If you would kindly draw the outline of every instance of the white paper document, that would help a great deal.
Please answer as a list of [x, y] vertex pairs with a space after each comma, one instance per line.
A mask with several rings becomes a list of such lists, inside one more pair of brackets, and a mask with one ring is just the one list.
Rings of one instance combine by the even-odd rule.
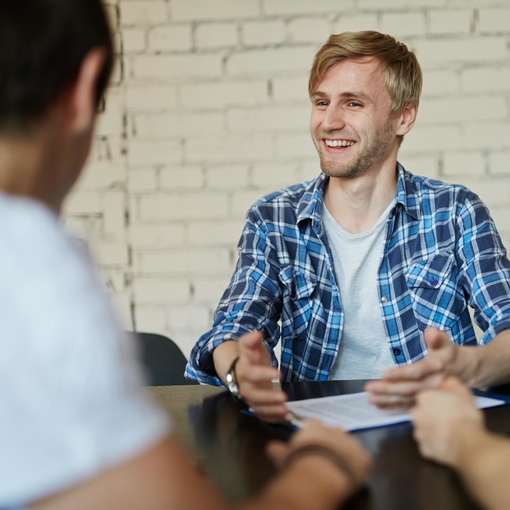
[[[339, 426], [348, 431], [370, 428], [410, 421], [410, 415], [400, 410], [383, 410], [368, 402], [368, 392], [366, 392], [287, 402], [287, 406], [290, 412], [288, 418], [294, 425], [301, 426], [308, 419], [317, 419], [330, 426]], [[504, 401], [486, 397], [475, 396], [476, 404], [480, 409], [503, 405]]]

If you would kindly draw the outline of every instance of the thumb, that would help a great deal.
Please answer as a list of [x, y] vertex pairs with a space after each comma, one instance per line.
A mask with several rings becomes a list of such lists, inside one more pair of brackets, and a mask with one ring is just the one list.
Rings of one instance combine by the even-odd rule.
[[263, 336], [261, 331], [253, 331], [240, 337], [239, 342], [239, 353], [242, 357], [247, 359], [252, 363], [259, 364], [263, 361], [261, 356], [262, 352], [261, 349], [265, 350], [265, 346], [263, 344]]
[[433, 327], [430, 327], [425, 330], [424, 335], [424, 339], [428, 349], [430, 351], [438, 350], [449, 345], [451, 343], [447, 333], [438, 329]]

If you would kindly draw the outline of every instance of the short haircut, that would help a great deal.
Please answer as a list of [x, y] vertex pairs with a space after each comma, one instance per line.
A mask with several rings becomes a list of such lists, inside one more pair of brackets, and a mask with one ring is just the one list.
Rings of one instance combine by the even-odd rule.
[[416, 57], [414, 53], [408, 49], [406, 45], [396, 40], [392, 37], [375, 31], [361, 31], [359, 32], [345, 32], [335, 35], [331, 35], [328, 40], [316, 54], [312, 67], [309, 80], [309, 95], [313, 95], [319, 83], [329, 69], [337, 63], [347, 59], [359, 59], [365, 57], [375, 57], [379, 62], [380, 68], [384, 75], [386, 86], [392, 102], [391, 114], [396, 114], [409, 104], [418, 106], [422, 87], [422, 72]]
[[96, 98], [98, 106], [110, 78], [113, 62], [113, 49], [110, 29], [101, 0], [0, 0], [0, 131], [24, 131], [28, 129], [47, 112], [67, 86], [71, 85], [77, 78], [83, 61], [89, 51], [95, 48], [104, 48], [106, 55], [106, 59], [97, 83]]

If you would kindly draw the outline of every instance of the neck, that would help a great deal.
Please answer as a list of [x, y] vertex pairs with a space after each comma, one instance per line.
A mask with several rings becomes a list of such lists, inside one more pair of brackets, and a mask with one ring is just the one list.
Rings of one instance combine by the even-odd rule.
[[56, 177], [59, 173], [58, 162], [55, 156], [59, 153], [58, 146], [50, 133], [39, 130], [29, 135], [0, 135], [0, 189], [8, 194], [26, 197], [41, 201], [59, 214], [62, 199], [59, 192], [60, 186]]
[[371, 229], [395, 197], [397, 185], [396, 161], [395, 164], [387, 166], [375, 174], [367, 174], [354, 179], [330, 178], [324, 193], [324, 200], [328, 210], [343, 228], [352, 233], [361, 233]]

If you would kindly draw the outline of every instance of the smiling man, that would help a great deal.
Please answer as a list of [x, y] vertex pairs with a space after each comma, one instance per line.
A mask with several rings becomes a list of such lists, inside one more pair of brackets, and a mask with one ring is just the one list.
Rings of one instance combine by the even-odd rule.
[[[415, 123], [422, 84], [421, 70], [415, 55], [391, 36], [369, 31], [332, 35], [315, 57], [308, 86], [312, 105], [310, 128], [322, 171], [318, 178], [268, 195], [251, 207], [239, 245], [239, 260], [230, 283], [216, 311], [213, 328], [199, 339], [192, 352], [186, 374], [203, 382], [217, 384], [224, 380], [233, 393], [240, 394], [261, 416], [275, 421], [286, 417], [285, 394], [272, 389], [271, 380], [280, 376], [285, 381], [341, 379], [380, 379], [367, 385], [373, 402], [382, 406], [411, 405], [418, 390], [438, 384], [446, 374], [456, 374], [473, 386], [506, 379], [510, 370], [510, 264], [486, 206], [468, 189], [413, 175], [396, 161], [400, 145]], [[476, 322], [484, 332], [479, 348], [467, 306], [473, 307]], [[281, 337], [281, 375], [277, 369], [273, 349]], [[241, 344], [236, 340], [247, 335]]]

